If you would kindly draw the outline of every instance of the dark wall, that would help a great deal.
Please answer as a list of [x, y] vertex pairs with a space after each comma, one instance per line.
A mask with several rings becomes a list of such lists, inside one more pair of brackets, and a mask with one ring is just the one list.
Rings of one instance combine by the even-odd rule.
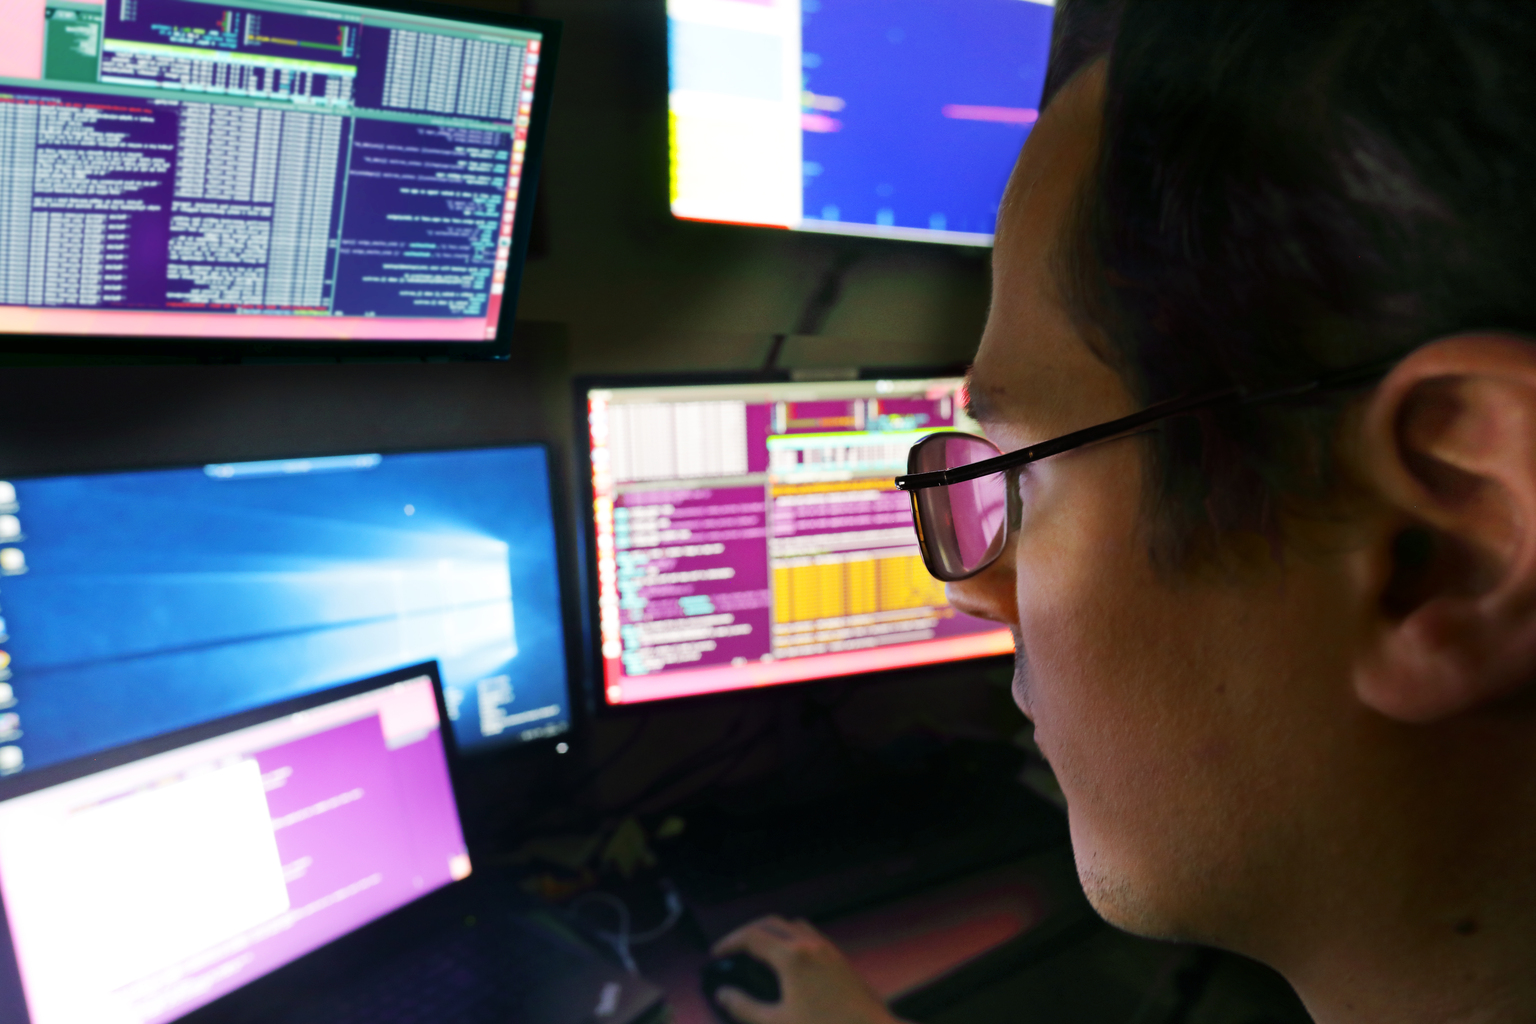
[[[17, 359], [0, 369], [0, 474], [11, 475], [416, 447], [469, 445], [524, 438], [552, 440], [572, 477], [570, 376], [588, 372], [744, 368], [760, 366], [774, 334], [791, 331], [829, 265], [852, 258], [840, 301], [829, 313], [822, 338], [793, 338], [785, 348], [785, 365], [934, 364], [969, 359], [985, 318], [988, 265], [986, 252], [678, 222], [667, 211], [665, 18], [663, 0], [527, 0], [521, 10], [565, 21], [533, 258], [523, 281], [513, 359], [499, 364], [125, 365], [125, 361]], [[721, 741], [743, 713], [740, 704], [718, 703], [651, 712], [645, 735], [595, 784], [595, 804], [622, 804], [680, 758]], [[852, 701], [858, 729], [876, 737], [947, 708], [995, 707], [995, 701], [930, 694], [940, 684], [913, 678], [879, 696]], [[599, 723], [572, 752], [577, 776], [625, 743], [635, 720]], [[750, 713], [765, 722], [785, 720], [779, 705], [794, 698], [766, 695]], [[761, 757], [739, 762], [742, 773], [772, 769], [772, 744]], [[470, 0], [478, 6], [519, 9], [514, 0]]]
[[548, 423], [535, 376], [507, 364], [414, 364], [11, 368], [0, 371], [0, 472], [10, 476], [86, 470], [421, 447], [463, 446], [547, 435]]
[[775, 334], [791, 331], [830, 265], [853, 261], [819, 338], [790, 338], [782, 362], [790, 366], [927, 365], [965, 361], [974, 350], [986, 313], [988, 252], [675, 221], [667, 211], [665, 0], [462, 0], [470, 5], [559, 18], [566, 24], [537, 218], [538, 254], [529, 262], [518, 307], [519, 324], [511, 366], [356, 365], [124, 366], [125, 360], [74, 358], [69, 366], [28, 366], [48, 359], [5, 358], [6, 401], [0, 403], [0, 468], [14, 472], [351, 449], [364, 442], [381, 446], [464, 443], [523, 436], [566, 439], [570, 432], [568, 377], [591, 372], [752, 368], [761, 364]]
[[663, 0], [527, 0], [528, 13], [561, 19], [566, 26], [543, 182], [548, 252], [529, 266], [519, 311], [523, 318], [569, 324], [573, 366], [582, 371], [754, 366], [762, 359], [769, 334], [792, 331], [803, 305], [829, 264], [845, 249], [857, 255], [840, 302], [828, 318], [823, 334], [866, 342], [854, 354], [885, 352], [914, 363], [965, 360], [973, 351], [985, 315], [987, 263], [984, 251], [900, 243], [863, 242], [806, 234], [675, 221], [667, 210], [665, 15]]

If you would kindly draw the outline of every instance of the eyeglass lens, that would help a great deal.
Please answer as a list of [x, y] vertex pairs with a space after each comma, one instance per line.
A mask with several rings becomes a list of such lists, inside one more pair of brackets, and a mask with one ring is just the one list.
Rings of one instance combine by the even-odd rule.
[[[951, 485], [925, 488], [912, 492], [925, 561], [930, 572], [939, 579], [951, 581], [967, 578], [994, 560], [1004, 544], [1007, 509], [1007, 473], [998, 473]], [[1000, 450], [984, 439], [955, 432], [931, 435], [914, 446], [909, 455], [909, 473], [922, 473], [956, 468], [1000, 455]]]

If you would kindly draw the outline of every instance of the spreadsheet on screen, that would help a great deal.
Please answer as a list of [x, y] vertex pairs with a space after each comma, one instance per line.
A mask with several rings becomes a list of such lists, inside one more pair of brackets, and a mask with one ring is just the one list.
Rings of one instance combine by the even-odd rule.
[[595, 387], [587, 391], [592, 477], [592, 525], [604, 695], [609, 704], [635, 703], [1011, 653], [1010, 632], [957, 611], [923, 566], [907, 497], [893, 486], [913, 442], [930, 431], [975, 429], [964, 411], [961, 377], [906, 380]]
[[485, 342], [496, 338], [512, 255], [512, 241], [542, 43], [541, 33], [325, 2], [168, 0], [15, 0], [7, 6], [9, 40], [0, 55], [0, 333], [214, 339]]

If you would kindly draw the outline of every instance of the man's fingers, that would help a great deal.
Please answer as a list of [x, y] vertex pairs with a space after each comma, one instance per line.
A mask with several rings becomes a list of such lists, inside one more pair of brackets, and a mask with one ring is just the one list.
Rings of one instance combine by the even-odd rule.
[[777, 1024], [781, 1004], [764, 1003], [752, 998], [740, 990], [733, 987], [724, 986], [716, 990], [714, 998], [730, 1015], [743, 1024]]
[[725, 951], [732, 952], [745, 951], [773, 968], [783, 978], [801, 949], [798, 939], [792, 934], [786, 935], [768, 927], [743, 929], [734, 947]]
[[824, 940], [825, 936], [812, 924], [804, 918], [797, 918], [791, 921], [786, 921], [785, 926], [798, 938], [809, 940]]
[[750, 936], [757, 935], [760, 942], [764, 938], [781, 942], [790, 941], [796, 936], [794, 926], [788, 921], [776, 915], [769, 915], [742, 926], [717, 942], [712, 948], [712, 955], [719, 956], [749, 948]]

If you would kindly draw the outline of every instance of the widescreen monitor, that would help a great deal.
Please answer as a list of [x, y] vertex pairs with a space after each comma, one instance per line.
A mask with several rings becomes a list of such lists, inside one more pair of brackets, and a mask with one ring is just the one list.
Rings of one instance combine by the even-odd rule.
[[5, 45], [0, 48], [0, 345], [14, 348], [114, 347], [123, 350], [211, 344], [254, 350], [397, 351], [494, 354], [506, 348], [527, 240], [557, 34], [551, 23], [484, 13], [367, 6], [311, 0], [7, 0]]
[[632, 704], [1007, 654], [1014, 650], [1010, 631], [956, 610], [922, 564], [908, 497], [893, 486], [914, 441], [932, 431], [975, 428], [965, 412], [961, 376], [935, 376], [810, 383], [784, 381], [669, 383], [617, 379], [581, 383], [590, 441], [591, 512], [588, 520], [603, 698], [608, 705]]
[[406, 904], [469, 875], [471, 867], [451, 784], [434, 684], [435, 667], [428, 663], [0, 781], [0, 881], [5, 927], [0, 929], [0, 1018], [12, 1024], [166, 1024]]
[[453, 737], [463, 753], [490, 751], [561, 733], [569, 729], [568, 663], [549, 469], [543, 445], [334, 456], [0, 481], [0, 776], [25, 773], [349, 681], [433, 660], [440, 668]]
[[668, 0], [670, 64], [671, 209], [680, 218], [978, 246], [991, 245], [1000, 197], [1022, 144], [1039, 113], [1054, 11], [1050, 0]]

